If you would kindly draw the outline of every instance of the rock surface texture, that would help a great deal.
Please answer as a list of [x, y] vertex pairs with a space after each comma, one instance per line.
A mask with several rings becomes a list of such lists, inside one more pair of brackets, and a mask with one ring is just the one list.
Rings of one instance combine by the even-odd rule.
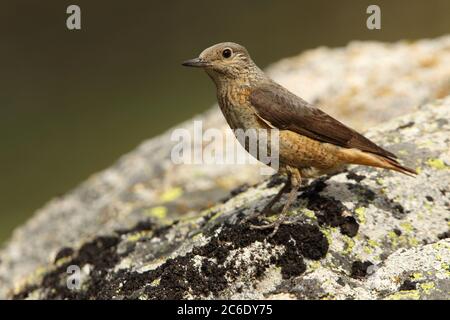
[[[274, 237], [268, 238], [269, 231], [250, 230], [248, 224], [239, 223], [244, 217], [263, 207], [281, 186], [283, 178], [258, 176], [258, 165], [174, 165], [170, 159], [172, 143], [169, 133], [148, 141], [120, 159], [114, 166], [93, 176], [70, 193], [49, 203], [16, 232], [0, 253], [0, 298], [86, 299], [95, 298], [162, 299], [186, 298], [311, 299], [450, 299], [450, 152], [450, 65], [450, 36], [431, 40], [388, 44], [356, 42], [339, 49], [319, 48], [275, 64], [267, 69], [273, 78], [308, 100], [323, 105], [323, 109], [360, 129], [372, 128], [365, 134], [400, 157], [406, 165], [416, 168], [420, 173], [415, 179], [396, 173], [363, 167], [352, 167], [341, 173], [316, 179], [301, 189], [290, 214], [290, 224], [282, 226]], [[204, 129], [211, 127], [226, 129], [222, 116], [214, 109], [193, 120], [202, 120]], [[72, 265], [80, 267], [80, 289], [70, 290], [67, 286], [67, 268]], [[180, 126], [192, 131], [194, 126], [190, 120]]]

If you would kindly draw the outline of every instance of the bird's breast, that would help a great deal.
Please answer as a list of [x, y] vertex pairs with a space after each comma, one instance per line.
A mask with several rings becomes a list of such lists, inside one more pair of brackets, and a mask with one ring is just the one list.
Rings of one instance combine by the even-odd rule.
[[257, 116], [254, 109], [251, 105], [250, 100], [250, 88], [246, 86], [227, 86], [219, 89], [217, 93], [219, 106], [223, 114], [231, 129], [241, 129], [245, 130], [250, 129], [256, 129], [267, 128], [261, 122]]

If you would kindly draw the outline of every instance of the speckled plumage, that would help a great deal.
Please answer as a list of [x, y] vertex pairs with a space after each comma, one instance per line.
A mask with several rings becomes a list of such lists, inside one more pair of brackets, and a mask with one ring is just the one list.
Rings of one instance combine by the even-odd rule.
[[[198, 58], [184, 62], [185, 66], [202, 67], [216, 84], [218, 102], [225, 119], [233, 130], [240, 129], [244, 130], [253, 129], [279, 130], [279, 154], [280, 172], [288, 174], [292, 189], [282, 212], [283, 217], [292, 202], [301, 182], [302, 177], [308, 178], [337, 171], [348, 164], [359, 164], [389, 169], [408, 174], [415, 174], [414, 170], [404, 167], [395, 160], [395, 155], [379, 146], [289, 91], [267, 77], [262, 70], [257, 67], [244, 47], [234, 43], [228, 42], [215, 45], [203, 51]], [[284, 187], [274, 199], [278, 200], [285, 188]], [[248, 145], [244, 144], [245, 150], [250, 151]], [[268, 139], [268, 149], [270, 149], [270, 139]], [[277, 230], [279, 223], [273, 224]]]

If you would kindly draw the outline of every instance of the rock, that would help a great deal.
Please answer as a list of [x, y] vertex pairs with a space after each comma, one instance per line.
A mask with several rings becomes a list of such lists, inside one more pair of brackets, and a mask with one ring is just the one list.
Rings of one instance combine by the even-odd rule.
[[[61, 248], [54, 263], [34, 274], [15, 290], [14, 298], [62, 299], [97, 299], [101, 298], [164, 299], [198, 298], [219, 299], [256, 299], [284, 297], [303, 299], [447, 299], [450, 286], [450, 239], [438, 240], [449, 228], [450, 163], [448, 163], [448, 145], [450, 138], [450, 98], [422, 106], [414, 113], [395, 119], [370, 131], [368, 136], [402, 155], [410, 166], [417, 167], [420, 173], [416, 178], [365, 167], [354, 167], [342, 173], [317, 179], [302, 189], [290, 214], [290, 224], [282, 226], [273, 238], [268, 237], [269, 231], [253, 230], [239, 221], [256, 210], [260, 210], [281, 185], [281, 180], [275, 177], [240, 191], [226, 201], [201, 212], [187, 215], [174, 221], [161, 216], [139, 223], [133, 228], [116, 230], [108, 235], [98, 235], [74, 248]], [[80, 267], [82, 283], [80, 290], [68, 290], [66, 283], [68, 266]], [[143, 220], [146, 208], [139, 211]], [[405, 128], [404, 123], [415, 123]]]
[[318, 104], [325, 110], [339, 119], [345, 119], [347, 124], [356, 129], [365, 130], [379, 123], [412, 110], [414, 106], [436, 98], [442, 98], [450, 94], [450, 83], [449, 79], [450, 69], [450, 37], [447, 36], [433, 40], [425, 40], [414, 42], [400, 42], [392, 44], [382, 44], [378, 42], [352, 42], [347, 47], [338, 49], [322, 48], [309, 51], [296, 57], [284, 59], [271, 67], [267, 70], [277, 81], [309, 101]]
[[[282, 226], [275, 237], [268, 239], [267, 232], [250, 230], [239, 222], [242, 217], [260, 209], [280, 187], [282, 180], [277, 177], [262, 179], [256, 172], [258, 165], [212, 165], [206, 166], [174, 165], [170, 159], [170, 151], [175, 142], [170, 142], [170, 132], [142, 144], [138, 149], [123, 157], [112, 167], [95, 175], [67, 195], [53, 200], [24, 225], [18, 229], [0, 254], [0, 297], [31, 298], [230, 298], [373, 298], [448, 298], [450, 252], [448, 238], [450, 157], [448, 153], [450, 97], [421, 106], [412, 113], [371, 129], [367, 135], [398, 155], [408, 165], [419, 168], [420, 174], [414, 179], [395, 173], [362, 167], [351, 168], [345, 172], [313, 181], [301, 190], [290, 217], [294, 224]], [[394, 44], [354, 43], [343, 49], [317, 49], [270, 67], [269, 72], [278, 80], [298, 93], [293, 80], [297, 74], [298, 83], [309, 84], [302, 89], [302, 95], [310, 100], [335, 101], [336, 110], [351, 101], [348, 108], [355, 108], [354, 118], [346, 117], [348, 123], [367, 116], [373, 122], [382, 121], [431, 99], [445, 95], [450, 92], [450, 36], [432, 40]], [[80, 266], [81, 289], [72, 291], [66, 287], [67, 268], [72, 265]], [[196, 118], [203, 121], [203, 127], [226, 128], [216, 109]], [[355, 79], [374, 78], [378, 79], [355, 89]], [[377, 99], [384, 81], [390, 90]], [[348, 100], [335, 98], [348, 91], [353, 93]], [[191, 121], [180, 126], [193, 130]], [[434, 62], [420, 63], [426, 56]], [[342, 74], [344, 78], [336, 80], [334, 74]], [[357, 103], [366, 108], [358, 110]], [[400, 81], [392, 81], [396, 75]]]

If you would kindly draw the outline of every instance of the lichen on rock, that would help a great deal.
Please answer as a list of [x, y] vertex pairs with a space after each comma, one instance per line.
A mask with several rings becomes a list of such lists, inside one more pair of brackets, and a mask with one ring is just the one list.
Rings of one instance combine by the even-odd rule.
[[[282, 226], [273, 238], [268, 237], [270, 230], [254, 230], [241, 222], [247, 215], [260, 210], [281, 187], [284, 180], [277, 176], [257, 180], [254, 166], [176, 166], [171, 163], [169, 136], [165, 135], [149, 141], [105, 171], [95, 175], [72, 192], [51, 202], [15, 233], [12, 239], [0, 253], [0, 297], [39, 299], [218, 299], [263, 299], [280, 297], [298, 299], [448, 299], [450, 284], [450, 242], [448, 238], [450, 213], [450, 155], [448, 149], [450, 138], [450, 97], [421, 104], [424, 97], [432, 99], [443, 92], [445, 80], [450, 83], [449, 57], [441, 57], [434, 65], [440, 68], [435, 74], [440, 82], [408, 97], [417, 107], [411, 112], [369, 129], [367, 136], [398, 155], [402, 162], [419, 170], [416, 178], [378, 169], [355, 166], [335, 175], [319, 177], [301, 188], [289, 217], [289, 224]], [[410, 45], [435, 54], [449, 46], [449, 37], [409, 44], [384, 45], [356, 43], [345, 49], [320, 49], [315, 53], [318, 60], [327, 52], [333, 62], [347, 63], [351, 81], [341, 81], [340, 86], [351, 86], [360, 69], [351, 67], [364, 57], [344, 59], [346, 55], [369, 55], [372, 49], [403, 58]], [[303, 82], [315, 73], [300, 66], [314, 60], [314, 51], [294, 59], [289, 70], [288, 59], [270, 69], [275, 78], [291, 77], [297, 72]], [[80, 289], [72, 290], [67, 287], [67, 267], [79, 265], [82, 275]], [[215, 110], [200, 116], [208, 126], [225, 127]], [[370, 87], [353, 93], [357, 101], [375, 94]], [[313, 68], [322, 82], [321, 96], [332, 97], [324, 90], [327, 81], [318, 68]], [[383, 101], [394, 107], [398, 101], [396, 96], [385, 93]], [[380, 64], [382, 79], [390, 79], [392, 74]], [[409, 67], [420, 77], [419, 63], [409, 63]], [[434, 64], [426, 64], [430, 78]], [[417, 79], [413, 77], [407, 85], [417, 85]]]

